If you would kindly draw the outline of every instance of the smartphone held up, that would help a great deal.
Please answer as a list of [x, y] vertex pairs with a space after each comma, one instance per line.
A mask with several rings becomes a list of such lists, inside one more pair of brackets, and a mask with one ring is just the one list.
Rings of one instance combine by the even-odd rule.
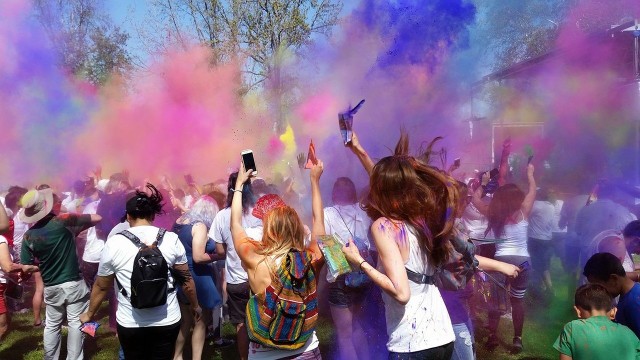
[[249, 149], [245, 149], [241, 153], [242, 160], [245, 170], [253, 169], [253, 175], [257, 177], [258, 173], [253, 153], [253, 151]]

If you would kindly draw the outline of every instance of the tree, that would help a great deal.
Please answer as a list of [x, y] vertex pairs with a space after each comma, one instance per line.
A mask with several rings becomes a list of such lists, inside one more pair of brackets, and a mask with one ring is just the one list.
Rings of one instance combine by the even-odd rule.
[[216, 51], [217, 59], [221, 61], [243, 55], [247, 58], [245, 69], [247, 76], [247, 88], [252, 89], [278, 73], [280, 55], [286, 51], [299, 52], [311, 39], [313, 35], [328, 35], [338, 19], [338, 15], [342, 8], [342, 2], [329, 0], [231, 0], [227, 1], [215, 0], [155, 0], [154, 6], [166, 23], [165, 29], [173, 33], [172, 39], [184, 46], [187, 39], [196, 38], [199, 42], [207, 44]]
[[475, 0], [478, 10], [478, 28], [477, 41], [486, 44], [485, 49], [489, 52], [486, 56], [493, 58], [491, 67], [493, 71], [501, 70], [521, 61], [545, 54], [553, 48], [561, 26], [571, 7], [576, 0], [544, 0], [522, 1], [482, 0]]
[[103, 85], [112, 73], [123, 75], [131, 68], [131, 56], [127, 50], [126, 45], [129, 35], [111, 23], [109, 18], [100, 14], [99, 0], [33, 0], [36, 17], [44, 28], [59, 57], [61, 66], [69, 72], [82, 77], [96, 85]]

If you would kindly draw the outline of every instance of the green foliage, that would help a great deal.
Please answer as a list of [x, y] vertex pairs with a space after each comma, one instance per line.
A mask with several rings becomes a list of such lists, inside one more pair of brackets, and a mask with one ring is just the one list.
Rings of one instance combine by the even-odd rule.
[[128, 34], [112, 24], [109, 19], [101, 14], [99, 0], [62, 0], [58, 1], [40, 0], [33, 0], [35, 16], [44, 28], [59, 57], [61, 66], [68, 71], [79, 76], [96, 85], [103, 85], [112, 74], [125, 74], [131, 67], [132, 60], [127, 48]]
[[541, 0], [519, 1], [487, 0], [475, 0], [478, 11], [478, 18], [480, 37], [482, 41], [487, 43], [486, 50], [493, 53], [494, 60], [492, 66], [492, 70], [497, 71], [522, 61], [544, 54], [553, 48], [561, 26], [571, 7], [578, 0]]
[[175, 35], [172, 37], [184, 46], [187, 38], [194, 37], [200, 42], [207, 44], [215, 50], [218, 62], [241, 57], [246, 57], [247, 88], [250, 89], [273, 77], [278, 77], [277, 70], [284, 54], [288, 51], [299, 52], [311, 39], [315, 34], [328, 35], [336, 23], [343, 4], [339, 1], [323, 0], [154, 0], [153, 5], [159, 16], [166, 24], [165, 28]]

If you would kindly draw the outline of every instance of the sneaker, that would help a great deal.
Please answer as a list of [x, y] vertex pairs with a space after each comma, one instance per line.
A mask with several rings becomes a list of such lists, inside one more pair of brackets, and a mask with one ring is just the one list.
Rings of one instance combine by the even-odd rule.
[[491, 336], [490, 334], [486, 344], [486, 346], [487, 350], [492, 351], [496, 349], [499, 345], [499, 340], [497, 336], [497, 335], [492, 334]]
[[518, 354], [522, 352], [523, 350], [523, 346], [521, 337], [514, 337], [513, 340], [513, 349], [512, 353], [514, 354]]
[[230, 346], [236, 343], [235, 342], [235, 341], [230, 339], [221, 338], [214, 340], [212, 340], [209, 344], [215, 348], [222, 348]]

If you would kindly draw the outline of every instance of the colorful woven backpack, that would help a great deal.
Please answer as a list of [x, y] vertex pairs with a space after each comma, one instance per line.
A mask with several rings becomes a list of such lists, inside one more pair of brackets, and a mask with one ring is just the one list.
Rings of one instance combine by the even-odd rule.
[[249, 338], [254, 342], [268, 347], [285, 350], [295, 350], [301, 348], [312, 335], [316, 326], [317, 316], [316, 279], [311, 263], [311, 255], [305, 251], [291, 250], [282, 261], [280, 265], [272, 276], [272, 281], [264, 293], [258, 294], [251, 297], [247, 305], [247, 316], [246, 320]]

